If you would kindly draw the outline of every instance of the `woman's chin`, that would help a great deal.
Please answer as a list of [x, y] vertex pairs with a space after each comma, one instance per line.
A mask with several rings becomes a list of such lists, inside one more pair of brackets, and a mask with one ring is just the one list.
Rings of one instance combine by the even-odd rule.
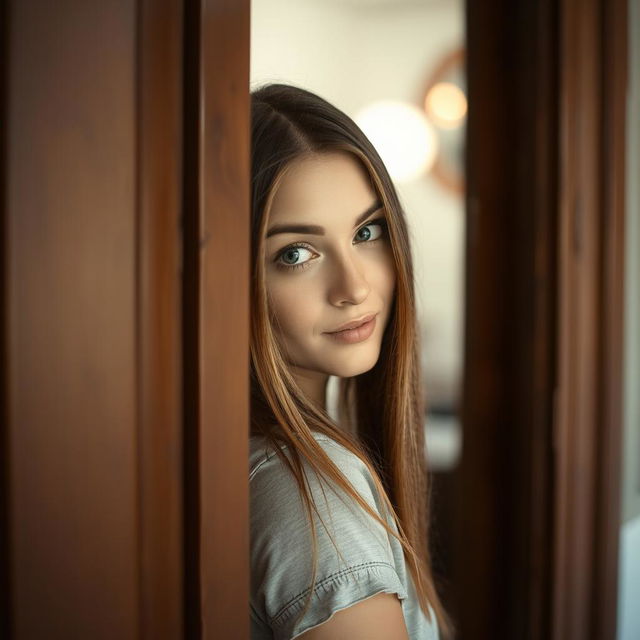
[[333, 367], [331, 367], [331, 375], [343, 378], [347, 378], [359, 375], [371, 370], [375, 365], [379, 356], [379, 352], [374, 353], [368, 357], [362, 357], [345, 358], [343, 362], [335, 363]]

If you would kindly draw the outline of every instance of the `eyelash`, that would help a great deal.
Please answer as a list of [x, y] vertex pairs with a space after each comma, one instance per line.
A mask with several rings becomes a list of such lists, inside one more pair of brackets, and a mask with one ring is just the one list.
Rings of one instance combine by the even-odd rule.
[[[290, 271], [307, 268], [310, 264], [311, 260], [308, 260], [302, 263], [293, 265], [289, 265], [279, 262], [282, 256], [288, 251], [292, 249], [304, 248], [313, 251], [312, 247], [306, 243], [302, 242], [286, 246], [279, 252], [275, 260], [276, 265], [277, 267], [286, 271]], [[386, 218], [382, 217], [368, 221], [356, 231], [356, 235], [364, 228], [375, 225], [379, 225], [381, 228], [381, 233], [380, 237], [369, 241], [361, 241], [356, 244], [373, 244], [384, 239], [388, 229], [388, 227]]]

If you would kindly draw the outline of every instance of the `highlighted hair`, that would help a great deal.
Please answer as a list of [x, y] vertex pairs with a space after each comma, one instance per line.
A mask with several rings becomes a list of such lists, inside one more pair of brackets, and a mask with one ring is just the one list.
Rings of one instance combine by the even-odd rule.
[[[395, 188], [381, 159], [367, 138], [350, 118], [317, 95], [290, 85], [270, 84], [251, 92], [252, 230], [251, 407], [251, 432], [265, 436], [298, 484], [312, 532], [312, 581], [303, 616], [312, 600], [317, 572], [317, 543], [313, 512], [322, 520], [311, 494], [303, 462], [319, 476], [340, 487], [401, 543], [423, 613], [431, 621], [430, 605], [434, 610], [442, 638], [452, 637], [453, 625], [440, 600], [434, 584], [429, 551], [429, 484], [424, 451], [424, 403], [421, 386], [412, 262], [407, 225]], [[265, 283], [265, 237], [270, 208], [279, 183], [292, 162], [306, 156], [339, 151], [352, 154], [363, 166], [385, 210], [396, 275], [396, 292], [377, 363], [371, 370], [352, 378], [340, 380], [339, 425], [325, 412], [307, 400], [292, 376], [274, 334]], [[397, 533], [367, 504], [314, 438], [312, 432], [325, 433], [361, 459], [369, 470], [378, 491], [397, 526]], [[355, 438], [348, 432], [354, 426]], [[288, 455], [280, 448], [286, 444]]]

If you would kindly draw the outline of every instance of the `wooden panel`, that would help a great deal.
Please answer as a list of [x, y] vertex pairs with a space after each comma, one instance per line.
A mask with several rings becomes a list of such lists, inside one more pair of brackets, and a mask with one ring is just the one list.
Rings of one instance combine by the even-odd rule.
[[621, 412], [622, 264], [625, 87], [626, 79], [626, 4], [622, 1], [507, 2], [467, 1], [469, 114], [467, 157], [468, 183], [467, 294], [463, 458], [456, 482], [460, 516], [454, 530], [452, 589], [461, 638], [513, 637], [605, 640], [615, 637]]
[[600, 95], [603, 105], [602, 135], [604, 140], [602, 160], [603, 206], [600, 230], [603, 256], [602, 279], [602, 328], [600, 338], [602, 358], [601, 386], [602, 400], [602, 419], [599, 424], [597, 453], [599, 474], [595, 495], [597, 507], [597, 518], [595, 528], [595, 575], [596, 601], [602, 604], [594, 608], [594, 622], [595, 638], [602, 640], [617, 637], [619, 548], [621, 515], [621, 470], [623, 463], [623, 343], [625, 243], [624, 239], [626, 210], [625, 196], [628, 70], [628, 3], [623, 0], [603, 3], [603, 24], [602, 79], [603, 87]]
[[2, 272], [3, 339], [3, 438], [7, 443], [2, 510], [9, 524], [3, 530], [3, 633], [16, 637], [175, 638], [182, 636], [182, 487], [180, 327], [181, 305], [181, 184], [182, 4], [177, 0], [67, 4], [62, 8], [35, 1], [13, 3], [8, 7], [2, 73], [6, 105], [6, 154], [3, 158], [3, 245], [7, 250]]
[[201, 414], [200, 418], [201, 540], [201, 600], [203, 608], [203, 638], [249, 638], [248, 594], [249, 590], [248, 480], [249, 388], [249, 213], [249, 0], [210, 0], [203, 2], [201, 47], [203, 104], [201, 187], [202, 200], [200, 245], [201, 253]]
[[617, 579], [620, 502], [622, 363], [624, 180], [624, 150], [626, 91], [626, 3], [622, 0], [611, 2], [566, 0], [562, 3], [560, 141], [559, 312], [558, 390], [556, 432], [556, 506], [553, 638], [560, 640], [607, 639], [615, 637], [617, 606]]
[[60, 5], [42, 0], [9, 2], [7, 142], [6, 157], [6, 303], [9, 529], [11, 556], [10, 577], [14, 638], [135, 638], [139, 632], [138, 602], [136, 337], [135, 2], [128, 0], [95, 3], [73, 0]]
[[8, 328], [8, 306], [7, 291], [8, 287], [7, 266], [8, 249], [7, 240], [7, 228], [8, 224], [6, 188], [7, 182], [7, 159], [6, 155], [8, 122], [7, 116], [8, 46], [8, 9], [6, 0], [0, 0], [0, 637], [11, 637], [11, 612], [9, 526], [8, 499], [9, 464], [8, 445]]
[[514, 184], [512, 180], [504, 180], [504, 170], [508, 154], [506, 128], [509, 121], [509, 86], [505, 72], [498, 65], [505, 55], [505, 44], [498, 35], [505, 32], [500, 27], [505, 3], [484, 4], [469, 2], [467, 13], [467, 78], [469, 105], [467, 134], [466, 199], [465, 346], [462, 418], [463, 432], [463, 451], [456, 477], [456, 508], [453, 531], [452, 612], [458, 627], [457, 640], [486, 639], [493, 637], [506, 637], [506, 617], [498, 615], [495, 604], [504, 598], [506, 574], [504, 554], [510, 538], [498, 488], [505, 485], [505, 436], [510, 428], [505, 381], [507, 287], [506, 276], [510, 271], [507, 261], [508, 233], [497, 219], [509, 220], [504, 213], [509, 207], [511, 190], [501, 186]]
[[138, 197], [139, 217], [138, 240], [138, 369], [140, 449], [140, 503], [141, 637], [154, 640], [181, 638], [183, 631], [183, 558], [182, 519], [183, 515], [181, 369], [181, 270], [182, 238], [181, 233], [182, 191], [182, 2], [178, 0], [140, 0], [138, 42]]
[[187, 548], [197, 543], [200, 557], [188, 560], [187, 589], [188, 594], [187, 629], [189, 636], [208, 638], [249, 638], [249, 586], [248, 477], [249, 390], [248, 385], [249, 343], [249, 0], [199, 0], [187, 4], [186, 27], [187, 36], [185, 130], [185, 344], [185, 390], [187, 438], [187, 488], [188, 496]]
[[469, 115], [467, 130], [467, 210], [465, 324], [465, 363], [462, 460], [454, 478], [455, 511], [453, 523], [449, 593], [460, 640], [548, 637], [551, 542], [551, 439], [555, 321], [555, 138], [556, 134], [555, 15], [552, 2], [468, 1], [466, 18]]

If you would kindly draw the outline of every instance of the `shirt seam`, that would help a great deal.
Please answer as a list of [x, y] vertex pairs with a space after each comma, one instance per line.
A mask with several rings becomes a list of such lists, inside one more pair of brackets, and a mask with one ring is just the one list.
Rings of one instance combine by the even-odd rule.
[[[249, 481], [251, 481], [261, 467], [277, 455], [276, 451], [268, 448], [265, 452], [263, 459], [259, 460], [255, 465], [250, 471], [249, 477]], [[313, 437], [318, 441], [339, 444], [329, 437], [322, 434], [317, 434]], [[281, 447], [281, 449], [288, 448], [286, 444]]]
[[[390, 569], [396, 573], [395, 567], [390, 563], [376, 561], [378, 562], [367, 562], [345, 568], [333, 573], [319, 581], [315, 581], [314, 592], [316, 592], [327, 584], [332, 582], [337, 578], [355, 573], [365, 569], [376, 567], [382, 567]], [[284, 605], [271, 619], [273, 624], [277, 625], [279, 620], [284, 617], [287, 611], [297, 604], [300, 600], [308, 595], [311, 587], [307, 587], [304, 591], [297, 595]]]

